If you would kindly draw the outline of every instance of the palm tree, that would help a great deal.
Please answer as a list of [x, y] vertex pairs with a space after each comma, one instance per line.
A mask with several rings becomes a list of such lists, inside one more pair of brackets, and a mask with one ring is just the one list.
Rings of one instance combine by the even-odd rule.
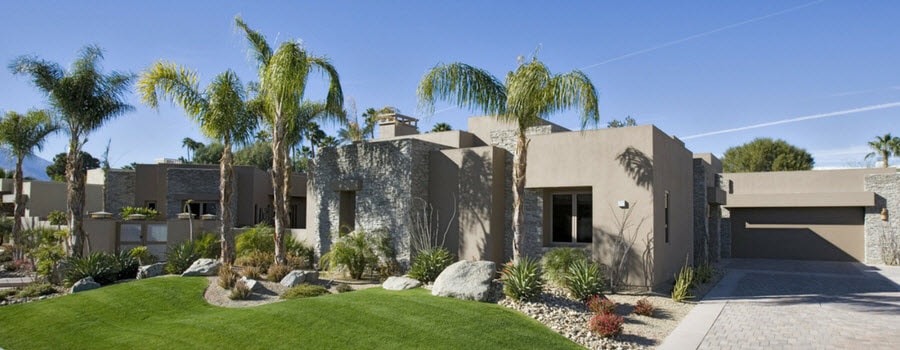
[[[5, 145], [16, 158], [15, 170], [13, 176], [15, 188], [14, 213], [14, 218], [12, 230], [13, 243], [20, 243], [19, 235], [22, 230], [22, 224], [21, 219], [24, 215], [25, 207], [25, 197], [23, 193], [23, 174], [22, 165], [25, 157], [32, 154], [35, 149], [40, 150], [47, 136], [58, 131], [59, 127], [52, 120], [48, 111], [42, 110], [32, 110], [23, 115], [11, 111], [6, 113], [5, 117], [0, 122], [0, 144]], [[21, 251], [16, 249], [16, 259], [21, 258]]]
[[529, 62], [520, 62], [516, 70], [508, 73], [504, 83], [485, 71], [462, 63], [438, 65], [425, 74], [418, 88], [420, 104], [431, 114], [434, 110], [434, 104], [437, 99], [447, 100], [461, 108], [479, 109], [485, 113], [495, 115], [498, 120], [515, 125], [517, 133], [513, 169], [513, 258], [517, 263], [522, 256], [523, 197], [524, 193], [528, 140], [525, 133], [528, 128], [539, 125], [543, 119], [558, 111], [575, 107], [581, 111], [582, 128], [589, 123], [595, 124], [599, 121], [598, 110], [598, 99], [596, 89], [587, 76], [578, 70], [559, 75], [551, 74], [547, 67], [535, 57]]
[[883, 160], [883, 168], [889, 168], [889, 157], [896, 155], [900, 155], [900, 138], [896, 137], [892, 137], [890, 133], [883, 136], [876, 136], [876, 140], [868, 142], [868, 144], [874, 151], [866, 155], [864, 159], [869, 159], [880, 155]]
[[343, 104], [343, 95], [337, 71], [326, 58], [311, 55], [295, 41], [284, 42], [274, 51], [260, 33], [249, 28], [240, 17], [235, 17], [236, 24], [245, 34], [257, 62], [259, 74], [259, 82], [256, 106], [269, 126], [273, 153], [273, 164], [272, 168], [275, 235], [275, 264], [286, 264], [284, 249], [284, 236], [290, 208], [290, 178], [291, 165], [288, 161], [291, 147], [297, 143], [290, 140], [289, 132], [300, 134], [305, 125], [297, 122], [307, 117], [299, 117], [310, 104], [304, 104], [304, 93], [309, 75], [314, 70], [326, 73], [329, 80], [329, 89], [324, 106], [332, 114], [339, 115]]
[[434, 125], [431, 131], [432, 132], [452, 131], [452, 127], [449, 124], [441, 122]]
[[246, 107], [244, 88], [241, 82], [234, 72], [230, 70], [216, 76], [202, 93], [197, 82], [197, 74], [173, 63], [157, 62], [143, 73], [139, 81], [139, 89], [144, 103], [153, 108], [158, 108], [159, 98], [167, 98], [184, 109], [186, 113], [199, 124], [203, 134], [223, 143], [223, 150], [220, 162], [220, 218], [221, 260], [228, 265], [234, 261], [234, 237], [233, 233], [234, 219], [232, 204], [234, 186], [233, 157], [232, 144], [246, 144], [256, 126], [256, 120]]
[[203, 144], [197, 141], [196, 141], [189, 137], [185, 137], [182, 142], [182, 147], [187, 149], [187, 161], [192, 163], [192, 152], [194, 152], [199, 148], [203, 146]]
[[129, 89], [135, 75], [115, 71], [104, 75], [98, 63], [103, 57], [101, 48], [94, 46], [88, 46], [82, 49], [68, 73], [58, 64], [30, 56], [22, 56], [14, 60], [9, 67], [14, 74], [26, 74], [30, 76], [34, 85], [48, 95], [50, 104], [59, 116], [66, 132], [70, 136], [66, 161], [67, 203], [69, 222], [69, 255], [79, 257], [84, 254], [83, 248], [86, 236], [83, 226], [86, 172], [82, 171], [82, 149], [87, 140], [88, 135], [102, 126], [109, 120], [134, 108], [125, 102], [124, 95]]

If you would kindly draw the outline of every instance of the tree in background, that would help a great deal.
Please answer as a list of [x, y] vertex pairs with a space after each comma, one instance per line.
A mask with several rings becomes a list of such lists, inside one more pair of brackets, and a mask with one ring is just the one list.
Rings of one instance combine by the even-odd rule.
[[189, 137], [185, 137], [182, 141], [182, 147], [187, 150], [187, 156], [186, 161], [191, 163], [192, 159], [192, 154], [200, 147], [204, 145], [200, 142], [196, 141]]
[[68, 72], [56, 63], [43, 60], [36, 57], [24, 56], [15, 59], [9, 66], [14, 74], [28, 74], [37, 88], [48, 95], [50, 104], [60, 119], [65, 131], [70, 136], [66, 161], [67, 203], [69, 218], [69, 250], [67, 255], [81, 257], [84, 253], [83, 245], [87, 241], [83, 225], [86, 174], [83, 170], [82, 150], [90, 133], [98, 129], [111, 119], [133, 109], [124, 99], [134, 78], [133, 74], [116, 72], [104, 74], [99, 65], [103, 52], [98, 46], [88, 46], [82, 49]]
[[202, 133], [206, 136], [221, 142], [223, 150], [220, 160], [220, 219], [221, 261], [226, 264], [231, 264], [235, 258], [233, 226], [235, 221], [232, 203], [234, 193], [233, 144], [245, 144], [256, 127], [256, 117], [248, 111], [243, 84], [234, 72], [229, 70], [214, 77], [207, 87], [201, 91], [196, 73], [173, 63], [159, 61], [144, 71], [139, 81], [139, 89], [144, 103], [153, 108], [158, 108], [160, 98], [167, 99], [183, 108], [187, 114], [199, 124]]
[[452, 131], [452, 127], [449, 124], [441, 122], [434, 125], [431, 131], [432, 132]]
[[637, 124], [635, 120], [635, 119], [630, 116], [627, 116], [623, 121], [617, 120], [615, 119], [609, 122], [608, 121], [607, 127], [610, 128], [616, 128], [625, 127], [636, 126]]
[[781, 171], [812, 170], [814, 164], [814, 159], [807, 151], [789, 144], [783, 140], [773, 140], [769, 138], [758, 138], [746, 144], [729, 148], [724, 154], [722, 161], [724, 172], [758, 172]]
[[[55, 155], [53, 159], [52, 164], [46, 167], [45, 172], [53, 181], [60, 182], [65, 182], [66, 180], [67, 153], [60, 153]], [[81, 171], [86, 174], [87, 170], [101, 168], [101, 161], [85, 151], [81, 151], [82, 165]]]
[[[23, 192], [23, 174], [22, 165], [25, 157], [32, 154], [36, 149], [41, 150], [47, 137], [59, 130], [59, 126], [53, 122], [48, 111], [42, 110], [31, 110], [24, 115], [10, 111], [0, 121], [0, 144], [6, 147], [15, 158], [16, 162], [13, 179], [15, 188], [14, 213], [12, 232], [13, 244], [20, 244], [20, 233], [23, 229], [21, 220], [25, 212], [25, 196]], [[17, 246], [15, 254], [17, 259], [22, 258], [22, 251]]]
[[890, 133], [883, 136], [876, 136], [876, 140], [868, 142], [868, 146], [874, 151], [865, 156], [866, 160], [880, 155], [883, 161], [882, 165], [885, 169], [889, 167], [889, 159], [891, 156], [900, 155], [900, 138], [896, 137], [892, 137]]
[[[343, 102], [343, 94], [336, 69], [326, 58], [314, 56], [308, 52], [296, 41], [283, 41], [275, 51], [271, 48], [263, 35], [249, 28], [240, 17], [236, 17], [236, 24], [244, 33], [257, 63], [259, 76], [258, 94], [254, 104], [254, 110], [259, 111], [270, 128], [273, 156], [272, 175], [275, 236], [275, 263], [281, 265], [286, 264], [285, 249], [285, 235], [290, 207], [290, 173], [292, 164], [288, 161], [291, 148], [299, 142], [290, 139], [289, 131], [296, 133], [298, 141], [308, 123], [300, 123], [304, 118], [319, 115], [337, 115], [341, 113]], [[312, 71], [323, 72], [327, 77], [330, 84], [324, 105], [330, 114], [318, 114], [310, 113], [312, 108], [304, 96], [307, 81]]]
[[485, 71], [462, 63], [438, 65], [425, 74], [418, 88], [419, 103], [430, 113], [434, 113], [434, 102], [438, 99], [447, 100], [461, 108], [478, 109], [485, 113], [494, 115], [498, 120], [516, 125], [517, 134], [513, 165], [513, 260], [518, 262], [522, 256], [524, 213], [523, 201], [525, 181], [528, 140], [525, 133], [528, 128], [539, 125], [552, 114], [566, 109], [575, 108], [581, 112], [582, 127], [599, 121], [597, 92], [589, 77], [577, 70], [562, 74], [552, 74], [546, 66], [535, 57], [529, 63], [521, 59], [516, 70], [508, 73], [504, 83]]

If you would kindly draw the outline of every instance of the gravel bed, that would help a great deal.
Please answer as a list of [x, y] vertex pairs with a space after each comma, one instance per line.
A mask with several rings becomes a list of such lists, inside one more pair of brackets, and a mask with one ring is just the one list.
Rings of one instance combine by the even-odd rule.
[[[582, 302], [574, 301], [568, 298], [563, 290], [548, 287], [537, 302], [516, 302], [508, 298], [503, 298], [498, 304], [520, 311], [544, 324], [556, 332], [589, 349], [648, 349], [660, 344], [665, 337], [675, 328], [683, 317], [693, 308], [694, 304], [673, 302], [668, 296], [649, 293], [628, 293], [607, 295], [608, 298], [618, 303], [617, 314], [624, 316], [625, 322], [622, 335], [614, 339], [602, 338], [588, 331], [588, 321], [593, 315]], [[634, 304], [641, 298], [647, 298], [655, 308], [653, 317], [640, 316], [633, 313]]]

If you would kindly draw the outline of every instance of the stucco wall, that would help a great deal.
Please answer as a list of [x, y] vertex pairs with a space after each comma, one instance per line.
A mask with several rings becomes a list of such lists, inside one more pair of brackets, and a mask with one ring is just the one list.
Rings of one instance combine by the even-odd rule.
[[[654, 269], [653, 286], [663, 285], [672, 280], [683, 264], [692, 264], [694, 235], [693, 224], [693, 172], [692, 153], [684, 147], [683, 142], [662, 132], [653, 127], [654, 183], [653, 187], [654, 197], [654, 255], [653, 259]], [[668, 190], [669, 197], [669, 224], [669, 238], [667, 243], [665, 237], [665, 195]]]

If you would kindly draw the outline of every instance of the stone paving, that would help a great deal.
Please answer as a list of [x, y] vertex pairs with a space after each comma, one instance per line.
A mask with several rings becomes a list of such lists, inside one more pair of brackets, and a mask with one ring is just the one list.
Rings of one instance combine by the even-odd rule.
[[900, 267], [868, 266], [855, 263], [733, 259], [727, 265], [728, 273], [720, 282], [663, 343], [660, 349], [897, 349], [900, 342]]

